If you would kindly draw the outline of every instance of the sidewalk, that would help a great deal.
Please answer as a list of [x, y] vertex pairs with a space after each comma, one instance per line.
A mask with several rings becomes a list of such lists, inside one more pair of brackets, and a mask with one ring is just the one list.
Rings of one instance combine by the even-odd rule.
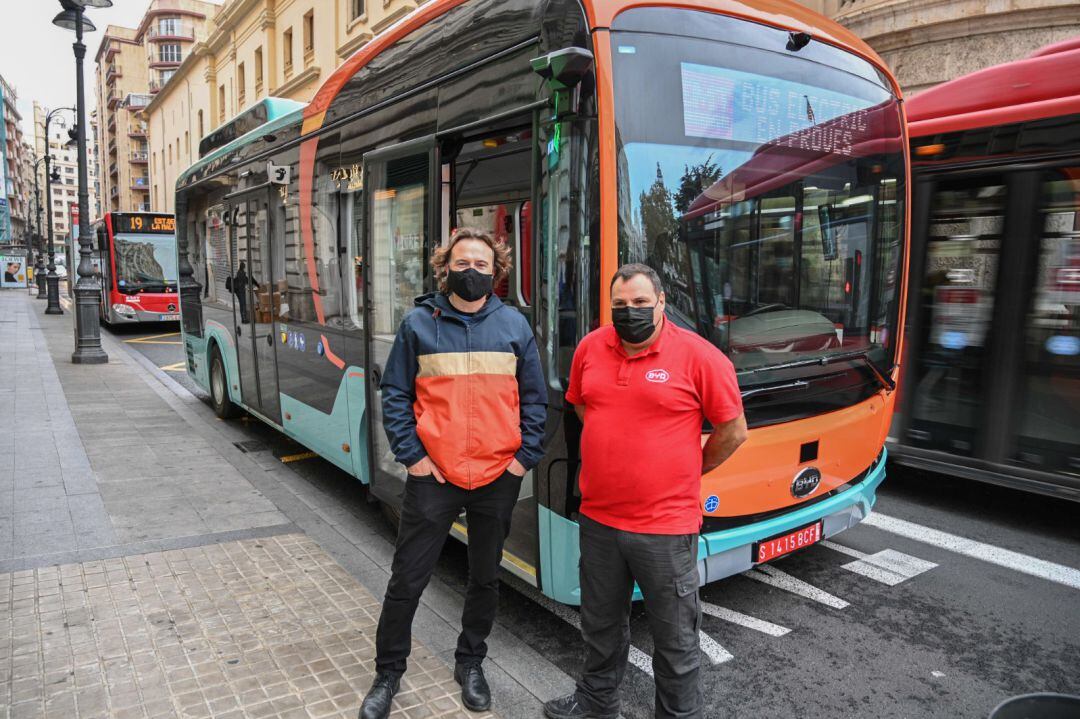
[[[267, 451], [243, 451], [244, 428], [217, 420], [208, 407], [146, 361], [106, 335], [103, 341], [111, 362], [101, 366], [72, 365], [72, 318], [43, 316], [44, 303], [18, 291], [3, 291], [0, 302], [0, 717], [354, 717], [372, 678], [373, 640], [393, 547], [374, 526], [286, 468]], [[497, 713], [473, 714], [463, 709], [451, 669], [461, 597], [434, 580], [417, 615], [412, 659], [392, 717], [539, 717], [541, 701], [572, 689], [571, 679], [499, 626], [493, 633], [487, 669]]]

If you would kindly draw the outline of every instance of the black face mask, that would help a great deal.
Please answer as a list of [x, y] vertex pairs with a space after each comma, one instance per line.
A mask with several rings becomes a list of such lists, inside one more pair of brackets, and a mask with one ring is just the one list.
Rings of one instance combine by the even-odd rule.
[[493, 287], [493, 275], [482, 273], [472, 268], [461, 271], [450, 270], [448, 274], [448, 288], [450, 292], [457, 295], [466, 302], [472, 302], [483, 298], [491, 294]]
[[647, 340], [654, 332], [656, 327], [652, 317], [656, 306], [646, 307], [628, 307], [612, 308], [613, 325], [619, 337], [624, 341], [630, 344], [639, 344]]

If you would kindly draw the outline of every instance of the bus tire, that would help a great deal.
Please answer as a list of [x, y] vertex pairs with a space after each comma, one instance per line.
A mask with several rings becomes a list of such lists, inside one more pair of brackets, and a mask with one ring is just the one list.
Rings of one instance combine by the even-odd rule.
[[211, 403], [216, 415], [222, 419], [231, 419], [240, 415], [241, 411], [239, 407], [230, 400], [228, 390], [228, 378], [224, 363], [219, 349], [215, 346], [211, 351], [209, 384]]

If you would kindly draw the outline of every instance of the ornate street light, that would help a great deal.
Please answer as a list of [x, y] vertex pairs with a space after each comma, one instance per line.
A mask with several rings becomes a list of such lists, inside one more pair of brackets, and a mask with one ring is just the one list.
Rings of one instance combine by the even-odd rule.
[[46, 153], [43, 158], [45, 163], [46, 189], [46, 203], [49, 213], [47, 225], [48, 235], [48, 260], [46, 282], [47, 307], [44, 314], [59, 315], [63, 314], [59, 301], [59, 277], [56, 273], [53, 217], [53, 205], [51, 189], [53, 184], [60, 181], [59, 175], [51, 168], [51, 164], [49, 127], [55, 115], [63, 111], [75, 111], [74, 107], [63, 107], [54, 109], [47, 113], [44, 124], [44, 130], [46, 146]]
[[100, 279], [95, 275], [91, 261], [93, 238], [90, 227], [87, 169], [85, 102], [83, 63], [86, 51], [82, 36], [84, 31], [91, 32], [97, 29], [84, 16], [84, 9], [110, 7], [113, 0], [60, 0], [63, 11], [54, 18], [53, 24], [76, 32], [76, 40], [73, 46], [75, 56], [77, 99], [76, 139], [78, 146], [79, 251], [78, 279], [74, 289], [75, 301], [76, 345], [72, 357], [72, 363], [96, 364], [108, 362], [108, 355], [102, 350], [98, 310], [101, 293]]

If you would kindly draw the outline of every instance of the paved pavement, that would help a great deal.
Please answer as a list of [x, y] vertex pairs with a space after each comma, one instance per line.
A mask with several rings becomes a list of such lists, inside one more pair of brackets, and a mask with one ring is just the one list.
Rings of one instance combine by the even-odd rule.
[[[854, 717], [984, 717], [1004, 697], [1028, 691], [1080, 692], [1080, 603], [1080, 525], [1075, 504], [940, 476], [891, 468], [870, 522], [771, 566], [704, 587], [703, 649], [707, 658], [703, 675], [708, 717]], [[176, 328], [129, 330], [107, 338], [114, 359], [127, 357], [144, 383], [232, 465], [291, 524], [218, 534], [214, 540], [163, 540], [202, 546], [304, 533], [376, 598], [384, 588], [393, 534], [353, 479], [257, 421], [217, 422], [205, 404], [185, 389], [183, 374], [168, 369], [183, 360], [181, 347], [160, 336]], [[582, 657], [576, 610], [552, 603], [511, 579], [502, 593], [489, 670], [496, 691], [496, 711], [505, 716], [539, 716], [539, 700], [569, 689]], [[418, 636], [442, 661], [450, 661], [466, 576], [466, 554], [460, 543], [448, 542], [419, 617]], [[652, 714], [651, 639], [639, 605], [632, 616], [633, 664], [622, 684], [626, 719], [645, 719]], [[134, 553], [168, 551], [171, 547], [150, 546]]]
[[[98, 366], [71, 365], [72, 316], [44, 317], [43, 304], [18, 291], [0, 292], [0, 608], [0, 702], [0, 717], [95, 717], [354, 716], [372, 677], [373, 633], [393, 547], [378, 516], [357, 516], [291, 471], [248, 434], [244, 423], [221, 423], [205, 404], [106, 332], [102, 340], [111, 362]], [[414, 656], [394, 717], [476, 717], [462, 708], [450, 668], [462, 598], [436, 580], [416, 616]], [[537, 716], [541, 701], [567, 689], [569, 677], [501, 628], [492, 637], [488, 674], [497, 696], [492, 716]]]

